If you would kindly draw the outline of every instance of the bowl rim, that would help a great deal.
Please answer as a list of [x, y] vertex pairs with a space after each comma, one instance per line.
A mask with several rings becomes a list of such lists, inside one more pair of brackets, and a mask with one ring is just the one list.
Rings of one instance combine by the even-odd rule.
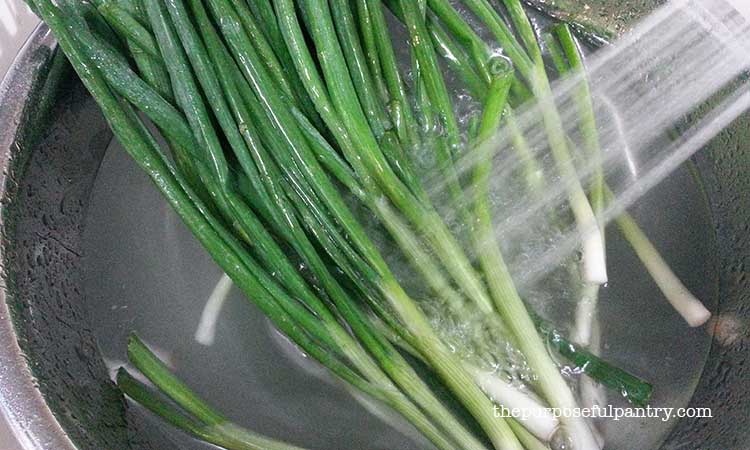
[[[7, 421], [13, 435], [23, 450], [44, 450], [48, 449], [73, 450], [77, 448], [50, 409], [37, 385], [25, 356], [17, 341], [15, 328], [7, 302], [7, 288], [5, 283], [0, 283], [0, 376], [0, 413]], [[0, 84], [0, 125], [0, 158], [0, 198], [5, 198], [13, 182], [10, 177], [16, 139], [29, 94], [34, 88], [35, 74], [44, 69], [50, 57], [39, 57], [39, 48], [55, 49], [57, 45], [47, 26], [41, 22], [29, 36], [11, 65]], [[0, 261], [5, 260], [5, 250], [0, 244]], [[0, 230], [5, 230], [6, 225], [0, 213]], [[2, 280], [8, 279], [3, 271]]]

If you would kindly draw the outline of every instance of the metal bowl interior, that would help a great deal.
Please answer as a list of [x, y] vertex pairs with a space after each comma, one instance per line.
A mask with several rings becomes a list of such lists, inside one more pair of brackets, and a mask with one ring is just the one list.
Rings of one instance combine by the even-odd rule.
[[137, 417], [129, 417], [122, 397], [110, 381], [87, 322], [86, 314], [77, 300], [82, 295], [80, 261], [80, 238], [90, 190], [111, 134], [98, 109], [60, 53], [46, 27], [42, 25], [31, 36], [0, 88], [2, 135], [2, 233], [3, 287], [0, 305], [0, 360], [0, 403], [14, 426], [19, 441], [28, 448], [63, 449], [86, 448], [170, 448], [165, 442], [143, 442]]
[[[0, 89], [0, 163], [3, 169], [0, 178], [2, 257], [3, 278], [0, 305], [0, 404], [17, 427], [18, 436], [31, 449], [114, 449], [173, 448], [169, 442], [148, 424], [138, 413], [130, 409], [111, 382], [82, 304], [81, 237], [92, 186], [111, 135], [95, 104], [59, 54], [45, 26], [39, 26]], [[704, 448], [738, 450], [750, 447], [750, 427], [743, 426], [750, 415], [750, 387], [746, 365], [750, 311], [750, 278], [746, 272], [750, 251], [750, 138], [750, 116], [745, 115], [693, 160], [700, 174], [711, 209], [719, 271], [716, 275], [721, 299], [714, 330], [721, 339], [716, 338], [692, 405], [713, 408], [716, 416], [709, 420], [683, 420], [676, 425], [662, 449]]]

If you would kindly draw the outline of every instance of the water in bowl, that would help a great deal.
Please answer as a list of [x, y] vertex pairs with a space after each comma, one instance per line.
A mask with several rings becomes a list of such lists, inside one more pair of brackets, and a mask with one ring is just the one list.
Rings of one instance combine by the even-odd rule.
[[[127, 335], [134, 331], [161, 353], [179, 377], [233, 420], [256, 431], [314, 449], [387, 449], [430, 448], [425, 442], [412, 439], [408, 430], [397, 431], [354, 401], [345, 388], [288, 347], [257, 309], [234, 288], [219, 316], [215, 343], [209, 347], [195, 343], [194, 336], [205, 302], [222, 273], [119, 144], [113, 143], [106, 153], [92, 195], [85, 231], [85, 298], [102, 354], [113, 370], [124, 364]], [[602, 325], [602, 357], [651, 381], [655, 387], [653, 407], [678, 407], [686, 406], [698, 381], [711, 339], [703, 328], [690, 329], [668, 304], [623, 239], [611, 226], [607, 236], [610, 280], [600, 299], [600, 318]], [[716, 281], [710, 216], [699, 183], [685, 165], [630, 209], [689, 289], [715, 311]], [[665, 422], [658, 419], [601, 420], [609, 450], [656, 449], [676, 420]], [[165, 426], [171, 438], [183, 448], [209, 448]], [[617, 393], [608, 392], [608, 402], [615, 406], [628, 406]], [[571, 317], [559, 317], [560, 325], [567, 325]]]

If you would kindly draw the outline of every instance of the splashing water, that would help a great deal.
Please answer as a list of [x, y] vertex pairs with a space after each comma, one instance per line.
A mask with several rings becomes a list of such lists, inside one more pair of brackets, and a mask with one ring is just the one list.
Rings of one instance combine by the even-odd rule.
[[[587, 62], [587, 74], [563, 78], [552, 85], [554, 100], [567, 136], [578, 179], [558, 175], [549, 152], [549, 138], [539, 121], [549, 103], [532, 101], [517, 110], [514, 123], [506, 123], [491, 141], [482, 145], [483, 151], [496, 152], [492, 177], [499, 183], [523, 169], [532, 158], [545, 181], [543, 189], [502, 199], [502, 220], [496, 221], [496, 236], [505, 244], [528, 238], [530, 224], [549, 221], [549, 212], [565, 209], [569, 191], [576, 184], [589, 185], [601, 167], [612, 195], [606, 206], [597, 217], [600, 226], [612, 220], [668, 175], [750, 107], [750, 90], [743, 78], [750, 64], [750, 7], [741, 0], [679, 0], [668, 4], [647, 18], [619, 41], [595, 54]], [[582, 230], [580, 224], [567, 228], [555, 237], [555, 245], [531, 246], [520, 262], [514, 261], [515, 278], [520, 290], [530, 286], [580, 249], [591, 230]], [[576, 90], [584, 80], [588, 82], [596, 115], [601, 151], [600, 157], [592, 157], [579, 149], [579, 112], [576, 106]], [[525, 160], [511, 149], [515, 144], [511, 127], [515, 127], [526, 139], [530, 152]], [[459, 172], [471, 172], [477, 161], [477, 153], [469, 153], [458, 162]], [[441, 179], [426, 183], [434, 194], [446, 188]], [[706, 112], [696, 113], [708, 104], [715, 105]], [[592, 222], [588, 226], [596, 230], [597, 224]]]

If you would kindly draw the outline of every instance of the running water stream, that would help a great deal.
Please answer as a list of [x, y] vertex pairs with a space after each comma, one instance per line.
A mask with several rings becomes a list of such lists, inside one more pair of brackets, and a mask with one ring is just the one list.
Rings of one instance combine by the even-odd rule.
[[[546, 222], [543, 215], [561, 208], [567, 201], [566, 194], [574, 184], [589, 185], [600, 166], [614, 197], [598, 218], [600, 223], [608, 223], [666, 177], [750, 107], [750, 84], [745, 80], [750, 64], [750, 5], [742, 0], [677, 0], [669, 3], [648, 17], [620, 40], [596, 53], [587, 60], [587, 77], [596, 113], [601, 153], [600, 159], [589, 157], [575, 141], [570, 143], [578, 179], [560, 177], [549, 154], [548, 136], [540, 121], [545, 104], [530, 101], [516, 112], [516, 124], [525, 137], [538, 169], [546, 180], [543, 192], [511, 193], [502, 198], [502, 214], [496, 224], [496, 234], [501, 241], [514, 242], [528, 235], [529, 223]], [[571, 228], [562, 232], [554, 246], [541, 247], [525, 255], [526, 267], [514, 266], [518, 275], [515, 282], [521, 286], [534, 283], [581, 247], [581, 237], [588, 233]], [[493, 176], [496, 190], [503, 191], [503, 180], [522, 170], [527, 162], [512, 151], [513, 135], [506, 124], [487, 147], [497, 147]], [[568, 136], [579, 136], [579, 113], [576, 103], [577, 86], [585, 79], [580, 76], [571, 76], [553, 84], [554, 99]], [[475, 166], [475, 155], [469, 154], [458, 163], [460, 171], [467, 173]], [[714, 106], [699, 117], [686, 120], [689, 114], [704, 106], [710, 101]], [[441, 179], [427, 184], [435, 194], [445, 188]]]

